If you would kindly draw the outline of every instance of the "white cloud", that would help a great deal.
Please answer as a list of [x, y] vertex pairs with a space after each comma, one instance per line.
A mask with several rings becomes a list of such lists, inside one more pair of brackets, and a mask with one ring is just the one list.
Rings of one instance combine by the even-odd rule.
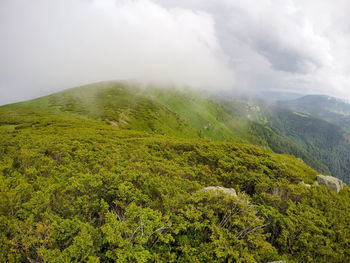
[[18, 0], [1, 0], [0, 5], [0, 91], [9, 93], [7, 100], [2, 94], [0, 102], [22, 97], [16, 93], [36, 96], [43, 91], [53, 90], [101, 80], [128, 78], [134, 79], [138, 78], [159, 81], [170, 81], [197, 86], [230, 86], [234, 89], [247, 89], [258, 91], [269, 89], [308, 93], [322, 93], [350, 98], [350, 52], [350, 20], [348, 16], [350, 9], [350, 2], [346, 0], [288, 0], [284, 1], [272, 0], [127, 0], [38, 0], [34, 1]]
[[350, 2], [346, 0], [325, 0], [321, 1], [315, 0], [288, 0], [284, 1], [272, 0], [220, 0], [216, 1], [208, 0], [183, 0], [179, 1], [163, 0], [156, 0], [164, 5], [170, 7], [179, 6], [196, 10], [203, 10], [213, 15], [220, 42], [226, 52], [232, 59], [232, 63], [237, 75], [245, 86], [254, 90], [271, 89], [277, 89], [297, 91], [307, 93], [325, 93], [337, 96], [345, 96], [350, 97], [349, 83], [350, 55], [348, 51], [350, 46], [350, 20], [348, 16], [350, 9]]
[[[0, 73], [0, 87], [2, 92], [7, 92], [14, 99], [58, 89], [70, 87], [84, 83], [115, 79], [136, 79], [186, 84], [194, 86], [227, 86], [231, 84], [233, 75], [228, 66], [226, 56], [222, 51], [216, 36], [212, 16], [203, 11], [192, 11], [181, 7], [169, 9], [147, 0], [125, 1], [127, 0], [73, 1], [63, 0], [57, 1], [39, 0], [33, 1], [9, 0], [1, 3], [4, 7], [1, 14], [4, 21], [0, 27], [3, 41], [0, 45], [0, 67], [4, 69]], [[5, 102], [3, 95], [0, 102]]]

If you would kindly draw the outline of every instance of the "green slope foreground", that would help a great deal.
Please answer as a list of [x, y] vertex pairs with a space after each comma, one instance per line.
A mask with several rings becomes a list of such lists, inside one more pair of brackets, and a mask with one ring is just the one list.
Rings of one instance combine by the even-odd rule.
[[[348, 262], [350, 258], [349, 244], [350, 240], [350, 189], [346, 186], [338, 195], [321, 186], [306, 187], [299, 182], [312, 183], [316, 176], [316, 172], [292, 156], [274, 154], [254, 146], [234, 143], [212, 142], [200, 139], [178, 139], [171, 137], [122, 129], [109, 124], [113, 122], [124, 123], [112, 114], [106, 119], [89, 119], [94, 109], [87, 109], [89, 114], [62, 110], [60, 104], [48, 112], [43, 100], [41, 107], [38, 101], [0, 107], [0, 262], [267, 262], [283, 258], [291, 262]], [[199, 190], [207, 186], [234, 187], [238, 193], [237, 197]], [[131, 124], [133, 119], [129, 117], [127, 124]]]

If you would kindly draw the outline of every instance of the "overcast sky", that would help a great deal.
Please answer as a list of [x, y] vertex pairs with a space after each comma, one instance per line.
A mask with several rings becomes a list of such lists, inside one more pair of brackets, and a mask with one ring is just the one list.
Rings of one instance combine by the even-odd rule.
[[74, 86], [106, 80], [131, 79], [183, 84], [220, 90], [225, 88], [235, 91], [247, 90], [252, 91], [276, 90], [305, 93], [334, 95], [350, 100], [350, 1], [344, 0], [160, 0], [0, 0], [0, 104], [32, 98]]

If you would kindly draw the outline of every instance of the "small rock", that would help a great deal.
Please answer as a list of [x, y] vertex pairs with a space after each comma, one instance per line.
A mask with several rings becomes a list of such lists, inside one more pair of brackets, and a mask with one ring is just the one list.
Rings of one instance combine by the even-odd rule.
[[210, 187], [206, 187], [200, 190], [203, 191], [210, 191], [221, 192], [221, 193], [237, 197], [237, 194], [234, 188], [228, 188], [216, 186], [208, 186]]
[[301, 180], [300, 184], [307, 187], [311, 187], [311, 185], [309, 184], [307, 184], [302, 181]]
[[337, 193], [339, 193], [339, 191], [343, 189], [343, 182], [339, 179], [331, 176], [317, 175], [317, 181], [319, 185], [321, 185], [325, 186], [331, 190]]
[[281, 260], [279, 261], [267, 262], [270, 263], [286, 263], [286, 261], [285, 260]]

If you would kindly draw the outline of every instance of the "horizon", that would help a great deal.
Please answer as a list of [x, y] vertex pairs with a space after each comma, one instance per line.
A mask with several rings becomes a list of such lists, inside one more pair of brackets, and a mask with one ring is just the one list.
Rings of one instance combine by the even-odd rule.
[[108, 81], [101, 81], [90, 83], [83, 84], [73, 87], [64, 88], [60, 90], [54, 90], [50, 91], [44, 90], [41, 92], [46, 92], [39, 95], [35, 95], [25, 98], [13, 101], [6, 103], [0, 103], [0, 107], [13, 104], [29, 101], [48, 96], [73, 89], [78, 88], [83, 88], [87, 86], [93, 85], [97, 85], [103, 83], [110, 83], [114, 82], [119, 83], [127, 83], [131, 82], [137, 85], [145, 86], [146, 88], [150, 88], [153, 84], [157, 85], [154, 87], [161, 89], [172, 89], [174, 88], [180, 90], [184, 87], [190, 90], [197, 92], [201, 91], [210, 94], [221, 96], [229, 96], [233, 99], [243, 98], [257, 100], [263, 99], [267, 102], [288, 101], [296, 100], [308, 96], [316, 96], [321, 97], [323, 96], [333, 98], [347, 104], [350, 104], [350, 100], [330, 95], [324, 94], [319, 94], [315, 93], [313, 94], [293, 92], [294, 91], [287, 91], [269, 90], [258, 92], [237, 92], [233, 90], [224, 90], [217, 92], [210, 89], [203, 89], [199, 88], [195, 89], [189, 86], [183, 86], [171, 84], [145, 83], [140, 82], [131, 80], [110, 80]]

